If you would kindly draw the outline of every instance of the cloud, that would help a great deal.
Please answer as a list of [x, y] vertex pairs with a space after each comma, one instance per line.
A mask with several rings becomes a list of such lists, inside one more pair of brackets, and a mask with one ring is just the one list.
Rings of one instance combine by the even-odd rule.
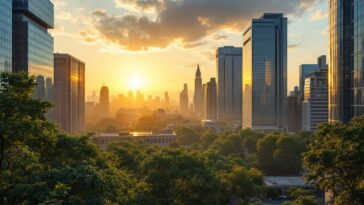
[[288, 44], [288, 49], [289, 51], [293, 51], [302, 45], [300, 44], [290, 44], [289, 46]]
[[151, 10], [155, 11], [155, 18], [151, 19], [150, 16], [140, 16], [132, 14], [120, 15], [113, 15], [104, 10], [99, 9], [93, 12], [93, 27], [89, 29], [97, 32], [99, 38], [108, 43], [116, 45], [122, 49], [134, 51], [147, 50], [151, 48], [165, 48], [177, 42], [184, 47], [189, 47], [192, 45], [197, 45], [203, 38], [213, 35], [217, 32], [222, 30], [231, 31], [242, 31], [247, 25], [250, 19], [258, 17], [265, 12], [282, 12], [286, 14], [300, 14], [308, 8], [321, 0], [256, 0], [252, 2], [251, 0], [115, 0], [117, 7], [130, 8], [141, 10]]
[[324, 19], [328, 17], [328, 13], [323, 11], [324, 10], [319, 9], [321, 10], [318, 10], [311, 15], [310, 20], [313, 21], [318, 21]]

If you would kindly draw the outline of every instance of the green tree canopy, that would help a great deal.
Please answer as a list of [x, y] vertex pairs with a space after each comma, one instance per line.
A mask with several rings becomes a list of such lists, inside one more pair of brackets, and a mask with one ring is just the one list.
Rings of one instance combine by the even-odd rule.
[[364, 205], [364, 117], [359, 117], [346, 124], [327, 124], [320, 127], [316, 133], [309, 147], [309, 151], [304, 155], [304, 165], [309, 171], [307, 178], [309, 182], [313, 183], [322, 189], [333, 194], [333, 204], [359, 204]]

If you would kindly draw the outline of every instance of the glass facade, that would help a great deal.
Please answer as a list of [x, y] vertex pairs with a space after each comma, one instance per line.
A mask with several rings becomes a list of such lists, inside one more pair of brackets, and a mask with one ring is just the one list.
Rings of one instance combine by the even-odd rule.
[[363, 1], [355, 0], [330, 0], [330, 55], [329, 78], [329, 122], [349, 122], [353, 117], [363, 115], [364, 113], [364, 60], [364, 6]]
[[283, 14], [264, 14], [260, 19], [253, 19], [252, 24], [244, 33], [243, 38], [244, 41], [243, 46], [244, 59], [243, 60], [243, 78], [242, 82], [243, 92], [243, 127], [264, 130], [269, 130], [286, 129], [287, 87], [287, 18], [283, 17]]
[[24, 71], [36, 77], [37, 87], [35, 94], [35, 97], [53, 101], [53, 71], [54, 73], [53, 64], [53, 37], [48, 33], [48, 29], [53, 27], [53, 4], [48, 0], [30, 1], [32, 0], [13, 0], [13, 9], [14, 13], [13, 20], [13, 71]]
[[9, 72], [11, 71], [12, 61], [12, 1], [8, 0], [0, 0], [0, 53], [0, 72], [5, 72], [3, 71]]
[[303, 64], [302, 66], [301, 64], [299, 69], [300, 93], [302, 98], [304, 93], [303, 93], [305, 86], [305, 78], [310, 74], [315, 72], [319, 70], [319, 65], [317, 64]]
[[223, 47], [217, 49], [216, 53], [217, 73], [218, 97], [217, 116], [218, 120], [223, 120], [235, 122], [241, 124], [242, 102], [242, 48], [234, 47]]

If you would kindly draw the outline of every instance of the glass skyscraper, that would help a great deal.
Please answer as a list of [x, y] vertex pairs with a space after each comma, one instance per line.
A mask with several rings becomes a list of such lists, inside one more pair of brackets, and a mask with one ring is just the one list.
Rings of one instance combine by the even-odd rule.
[[216, 52], [217, 74], [218, 96], [217, 101], [217, 119], [219, 120], [235, 122], [241, 124], [242, 96], [241, 82], [242, 82], [242, 47], [235, 47], [225, 46], [227, 47], [218, 48]]
[[353, 117], [363, 115], [364, 113], [364, 67], [363, 63], [364, 53], [364, 48], [363, 44], [364, 36], [364, 5], [363, 1], [353, 0], [330, 0], [330, 14], [329, 18], [330, 24], [330, 55], [329, 78], [329, 122], [349, 122]]
[[13, 72], [24, 71], [30, 75], [34, 75], [36, 78], [37, 88], [35, 93], [35, 97], [53, 101], [53, 77], [54, 73], [53, 58], [53, 37], [48, 33], [48, 29], [52, 29], [54, 26], [54, 5], [48, 0], [13, 0], [13, 57]]
[[243, 81], [242, 85], [243, 91], [243, 127], [266, 131], [283, 130], [287, 128], [286, 122], [287, 104], [287, 19], [281, 14], [264, 14], [261, 18], [252, 20], [251, 26], [243, 33]]
[[11, 71], [12, 61], [12, 1], [10, 0], [0, 0], [0, 53], [0, 72], [4, 72], [5, 71], [9, 72]]
[[303, 99], [304, 94], [305, 82], [305, 78], [312, 73], [313, 73], [319, 70], [319, 65], [317, 64], [301, 64], [299, 70], [299, 75], [300, 95]]

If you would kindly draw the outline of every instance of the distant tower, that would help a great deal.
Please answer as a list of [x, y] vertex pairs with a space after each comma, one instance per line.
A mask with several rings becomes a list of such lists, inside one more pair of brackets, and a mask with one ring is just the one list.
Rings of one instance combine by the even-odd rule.
[[169, 106], [170, 102], [169, 92], [168, 94], [168, 92], [165, 92], [164, 101], [166, 106]]
[[100, 115], [102, 118], [106, 118], [109, 117], [109, 106], [110, 108], [109, 101], [109, 89], [108, 87], [104, 85], [101, 89], [100, 93], [99, 108]]
[[200, 67], [198, 64], [195, 78], [195, 85], [194, 102], [194, 113], [199, 116], [200, 116], [202, 112], [203, 102], [203, 96], [202, 81]]
[[128, 105], [131, 107], [133, 107], [135, 105], [135, 101], [134, 92], [130, 90], [128, 93], [127, 100]]
[[186, 84], [184, 84], [184, 88], [180, 94], [180, 113], [185, 115], [189, 113], [189, 107], [188, 90], [188, 85]]
[[203, 106], [204, 112], [203, 111], [204, 117], [204, 119], [211, 120], [216, 120], [217, 116], [217, 87], [216, 80], [215, 78], [211, 78], [209, 83], [204, 84], [203, 89], [204, 87], [203, 94], [203, 99], [204, 97], [203, 104], [204, 102]]

